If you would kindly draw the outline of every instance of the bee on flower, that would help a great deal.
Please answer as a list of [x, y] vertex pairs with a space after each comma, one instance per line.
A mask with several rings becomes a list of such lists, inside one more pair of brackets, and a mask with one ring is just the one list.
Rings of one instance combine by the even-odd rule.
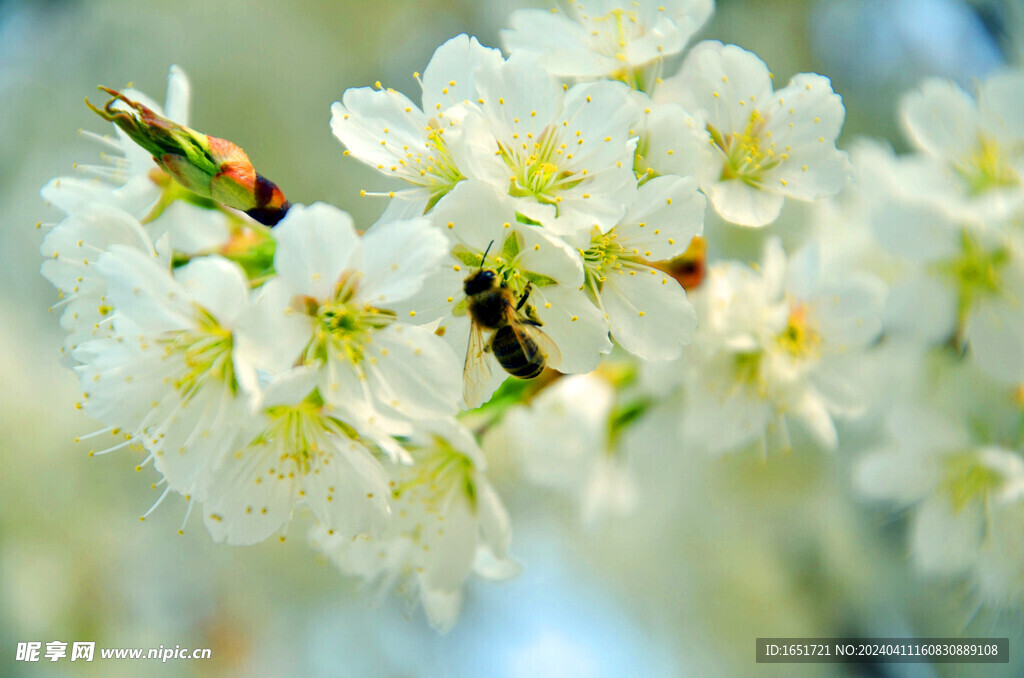
[[467, 380], [463, 398], [466, 406], [473, 408], [486, 401], [508, 375], [490, 350], [476, 357], [471, 347], [475, 321], [468, 307], [467, 279], [479, 270], [490, 270], [516, 301], [524, 300], [522, 310], [534, 314], [537, 326], [558, 348], [558, 357], [550, 356], [549, 366], [568, 373], [588, 372], [596, 367], [602, 355], [611, 350], [606, 320], [582, 290], [584, 280], [582, 260], [578, 252], [546, 230], [517, 222], [514, 204], [481, 182], [467, 181], [462, 183], [439, 203], [430, 216], [438, 234], [446, 234], [448, 241], [446, 263], [426, 279], [420, 292], [404, 303], [423, 322], [436, 322], [438, 331], [459, 356], [466, 356], [467, 365], [481, 359], [487, 367], [481, 378]]

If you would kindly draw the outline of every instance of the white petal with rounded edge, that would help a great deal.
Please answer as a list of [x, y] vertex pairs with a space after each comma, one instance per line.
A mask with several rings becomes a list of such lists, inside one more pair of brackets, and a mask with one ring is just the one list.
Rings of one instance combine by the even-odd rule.
[[342, 272], [346, 270], [359, 249], [359, 242], [350, 215], [325, 203], [316, 203], [310, 206], [292, 205], [286, 217], [274, 228], [274, 235], [277, 245], [275, 256], [275, 267], [278, 275], [295, 293], [311, 296], [320, 301], [330, 298]]
[[679, 357], [683, 345], [691, 342], [697, 323], [696, 311], [687, 299], [685, 291], [676, 280], [653, 268], [641, 267], [637, 269], [621, 269], [608, 272], [601, 293], [602, 304], [608, 316], [612, 337], [628, 351], [645, 360], [666, 360]]

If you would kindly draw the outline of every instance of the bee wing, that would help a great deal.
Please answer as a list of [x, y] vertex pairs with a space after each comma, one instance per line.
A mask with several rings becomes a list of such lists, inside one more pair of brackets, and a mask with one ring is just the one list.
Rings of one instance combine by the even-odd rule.
[[[529, 321], [517, 316], [514, 322], [509, 323], [523, 351], [525, 357], [531, 362], [541, 362], [542, 357], [545, 364], [553, 367], [559, 365], [562, 359], [561, 353], [554, 341], [538, 327]], [[524, 341], [523, 336], [529, 336], [532, 342]]]
[[463, 396], [467, 405], [472, 408], [479, 406], [490, 395], [487, 391], [493, 380], [491, 362], [485, 351], [486, 346], [481, 328], [476, 322], [472, 321], [464, 369], [464, 383]]

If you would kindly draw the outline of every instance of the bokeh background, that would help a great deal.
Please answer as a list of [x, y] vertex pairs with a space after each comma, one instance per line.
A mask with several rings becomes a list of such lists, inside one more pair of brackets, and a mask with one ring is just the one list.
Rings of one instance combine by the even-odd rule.
[[[465, 31], [494, 46], [511, 9], [543, 2], [450, 0], [333, 1], [311, 0], [0, 0], [0, 675], [7, 676], [617, 676], [1020, 676], [1024, 670], [1021, 614], [976, 609], [963, 586], [918, 578], [908, 566], [902, 518], [857, 502], [849, 489], [849, 457], [799, 453], [770, 460], [644, 455], [651, 448], [674, 449], [653, 420], [632, 433], [628, 443], [643, 495], [636, 514], [584, 531], [570, 502], [524, 486], [496, 459], [492, 475], [513, 516], [513, 551], [526, 568], [519, 578], [502, 584], [472, 583], [462, 621], [445, 637], [430, 631], [420, 611], [397, 596], [382, 597], [343, 578], [305, 545], [303, 520], [293, 525], [287, 542], [238, 549], [213, 544], [197, 518], [178, 536], [185, 503], [170, 498], [143, 524], [137, 519], [157, 497], [151, 468], [136, 474], [133, 452], [93, 458], [73, 438], [94, 428], [72, 405], [79, 393], [74, 375], [58, 362], [58, 315], [46, 312], [56, 295], [39, 274], [39, 223], [59, 218], [37, 195], [44, 182], [96, 157], [98, 149], [75, 131], [104, 128], [81, 102], [98, 85], [133, 85], [162, 101], [168, 65], [178, 63], [193, 79], [193, 127], [235, 141], [297, 202], [329, 201], [368, 225], [385, 206], [358, 191], [387, 186], [376, 174], [343, 156], [328, 127], [329, 106], [348, 87], [382, 82], [418, 96], [412, 72], [423, 69], [437, 44]], [[1003, 63], [1022, 64], [1024, 5], [1020, 0], [723, 0], [702, 35], [742, 45], [766, 59], [781, 83], [800, 70], [829, 74], [849, 109], [843, 142], [868, 133], [901, 144], [895, 115], [897, 95], [928, 75], [950, 76], [967, 86]], [[962, 634], [1011, 636], [1011, 665], [804, 665], [754, 665], [755, 636], [941, 636]], [[95, 641], [98, 647], [211, 647], [212, 660], [16, 664], [17, 641]], [[850, 433], [870, 440], [871, 428]]]

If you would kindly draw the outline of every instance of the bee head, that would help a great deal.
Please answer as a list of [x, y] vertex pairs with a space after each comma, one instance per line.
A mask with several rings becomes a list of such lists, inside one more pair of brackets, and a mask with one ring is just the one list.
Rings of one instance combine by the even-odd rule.
[[493, 269], [481, 269], [468, 276], [464, 282], [464, 291], [467, 296], [473, 296], [491, 290], [499, 285], [499, 276]]

